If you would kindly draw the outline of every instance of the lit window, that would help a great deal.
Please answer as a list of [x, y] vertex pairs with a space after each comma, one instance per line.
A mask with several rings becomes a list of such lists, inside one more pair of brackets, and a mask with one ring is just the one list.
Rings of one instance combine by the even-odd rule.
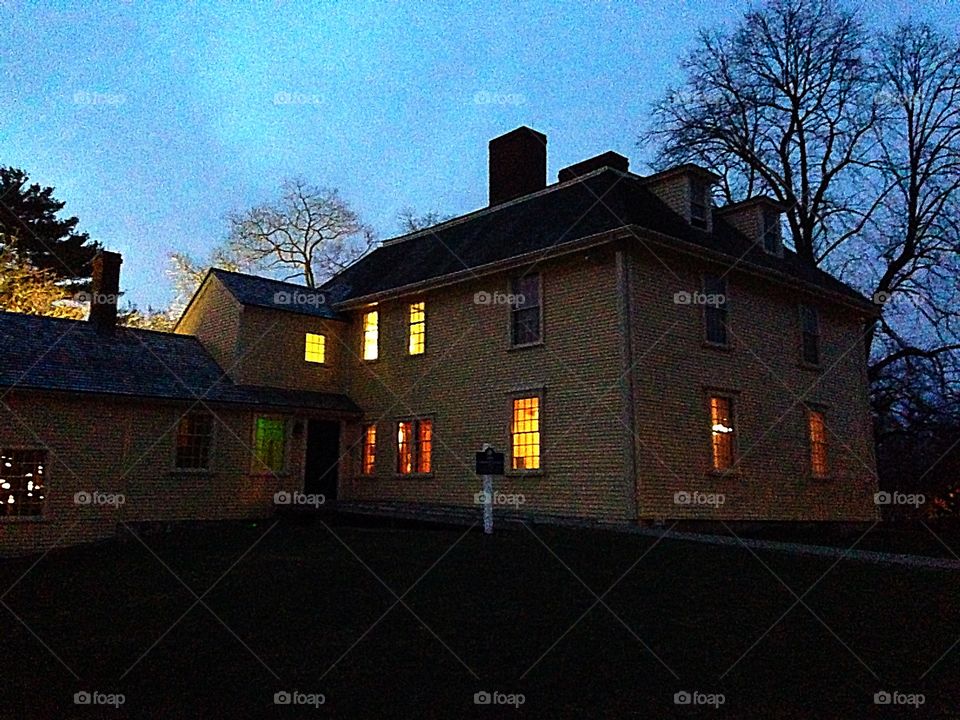
[[734, 465], [734, 443], [735, 429], [733, 423], [733, 413], [732, 402], [731, 398], [712, 396], [710, 400], [712, 451], [713, 470], [724, 471], [732, 469]]
[[376, 424], [369, 424], [364, 427], [362, 450], [362, 473], [365, 475], [373, 475], [375, 468], [376, 446]]
[[815, 410], [808, 410], [808, 418], [811, 462], [811, 468], [813, 476], [822, 478], [827, 476], [829, 470], [827, 450], [826, 428], [823, 413]]
[[768, 253], [775, 254], [780, 254], [781, 250], [780, 227], [780, 214], [774, 210], [765, 207], [762, 214], [762, 236], [764, 248]]
[[255, 456], [257, 463], [256, 469], [260, 471], [265, 470], [275, 473], [281, 472], [285, 469], [286, 453], [286, 422], [283, 418], [257, 417], [255, 431]]
[[378, 311], [372, 310], [363, 314], [363, 341], [362, 356], [364, 360], [376, 360], [378, 357]]
[[818, 313], [816, 309], [807, 305], [800, 305], [801, 325], [802, 359], [805, 363], [813, 365], [818, 365], [820, 361], [819, 346], [819, 338], [820, 338]]
[[177, 434], [175, 468], [182, 470], [206, 470], [210, 468], [210, 452], [212, 443], [214, 423], [212, 415], [205, 413], [190, 413], [179, 420]]
[[698, 228], [705, 229], [708, 227], [708, 210], [709, 204], [708, 191], [708, 187], [704, 182], [692, 178], [690, 186], [691, 195], [690, 200], [691, 224]]
[[0, 501], [2, 505], [1, 517], [37, 516], [42, 514], [45, 494], [44, 475], [47, 464], [45, 450], [5, 449], [0, 451]]
[[539, 415], [540, 403], [540, 397], [514, 398], [511, 432], [512, 444], [512, 470], [534, 470], [540, 468], [540, 419]]
[[511, 287], [512, 342], [513, 346], [519, 346], [537, 343], [541, 340], [541, 314], [540, 299], [541, 287], [539, 274], [530, 274], [514, 280]]
[[428, 419], [402, 421], [398, 423], [398, 458], [397, 470], [399, 474], [404, 475], [416, 473], [427, 474], [432, 472], [432, 421]]
[[409, 305], [409, 354], [414, 355], [423, 354], [425, 349], [425, 327], [426, 323], [425, 308], [425, 302], [421, 301]]
[[718, 276], [710, 275], [705, 275], [703, 288], [704, 300], [704, 313], [706, 340], [711, 343], [722, 345], [728, 345], [727, 288], [726, 279]]
[[308, 362], [321, 364], [325, 363], [325, 336], [321, 334], [317, 334], [307, 333], [305, 345], [305, 360]]

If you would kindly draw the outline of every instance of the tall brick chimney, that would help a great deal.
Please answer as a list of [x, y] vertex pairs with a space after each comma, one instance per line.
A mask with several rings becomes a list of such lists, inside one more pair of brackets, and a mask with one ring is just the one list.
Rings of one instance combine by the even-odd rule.
[[489, 142], [489, 204], [493, 206], [544, 189], [546, 185], [547, 155], [546, 147], [547, 139], [545, 135], [525, 126], [521, 126]]
[[91, 302], [89, 317], [89, 322], [95, 326], [98, 332], [105, 334], [112, 334], [117, 324], [117, 307], [119, 294], [120, 272], [123, 257], [118, 253], [106, 251], [101, 251], [93, 259]]

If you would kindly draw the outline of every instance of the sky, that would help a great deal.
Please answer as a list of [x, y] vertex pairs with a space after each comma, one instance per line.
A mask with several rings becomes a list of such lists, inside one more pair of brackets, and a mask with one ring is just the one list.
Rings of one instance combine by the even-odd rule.
[[[316, 185], [336, 188], [383, 240], [398, 234], [397, 212], [407, 206], [454, 216], [487, 204], [487, 141], [522, 124], [548, 135], [548, 179], [553, 183], [560, 168], [610, 149], [627, 156], [636, 172], [647, 170], [637, 138], [652, 105], [679, 76], [679, 62], [702, 28], [729, 28], [751, 3], [739, 0], [663, 0], [659, 2], [428, 2], [145, 2], [141, 0], [31, 3], [0, 0], [0, 164], [23, 168], [35, 182], [54, 186], [67, 214], [80, 217], [80, 229], [124, 256], [122, 284], [127, 302], [162, 309], [171, 299], [168, 256], [178, 250], [202, 259], [225, 237], [226, 215], [277, 197], [282, 179], [299, 175]], [[925, 20], [954, 35], [960, 33], [960, 2], [953, 0], [898, 1], [862, 4], [867, 22], [882, 29], [907, 16]]]

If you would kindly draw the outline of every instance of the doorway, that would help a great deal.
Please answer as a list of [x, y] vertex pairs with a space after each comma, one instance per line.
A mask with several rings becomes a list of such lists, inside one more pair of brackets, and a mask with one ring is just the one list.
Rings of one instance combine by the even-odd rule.
[[304, 493], [309, 494], [324, 494], [326, 503], [337, 500], [340, 448], [340, 421], [309, 420], [307, 430], [307, 442], [304, 484]]

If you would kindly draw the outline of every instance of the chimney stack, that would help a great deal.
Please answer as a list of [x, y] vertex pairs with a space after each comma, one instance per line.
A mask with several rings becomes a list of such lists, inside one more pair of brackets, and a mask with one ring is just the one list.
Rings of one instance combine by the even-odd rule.
[[629, 159], [613, 151], [609, 151], [559, 170], [558, 181], [565, 182], [590, 173], [601, 168], [611, 168], [626, 173], [629, 168]]
[[547, 156], [546, 151], [547, 136], [528, 127], [521, 126], [489, 142], [489, 205], [494, 206], [522, 196], [542, 190], [546, 187]]
[[98, 332], [109, 335], [113, 333], [117, 323], [120, 271], [123, 257], [118, 253], [106, 251], [101, 251], [94, 258], [92, 262], [92, 287], [89, 320], [96, 328]]

